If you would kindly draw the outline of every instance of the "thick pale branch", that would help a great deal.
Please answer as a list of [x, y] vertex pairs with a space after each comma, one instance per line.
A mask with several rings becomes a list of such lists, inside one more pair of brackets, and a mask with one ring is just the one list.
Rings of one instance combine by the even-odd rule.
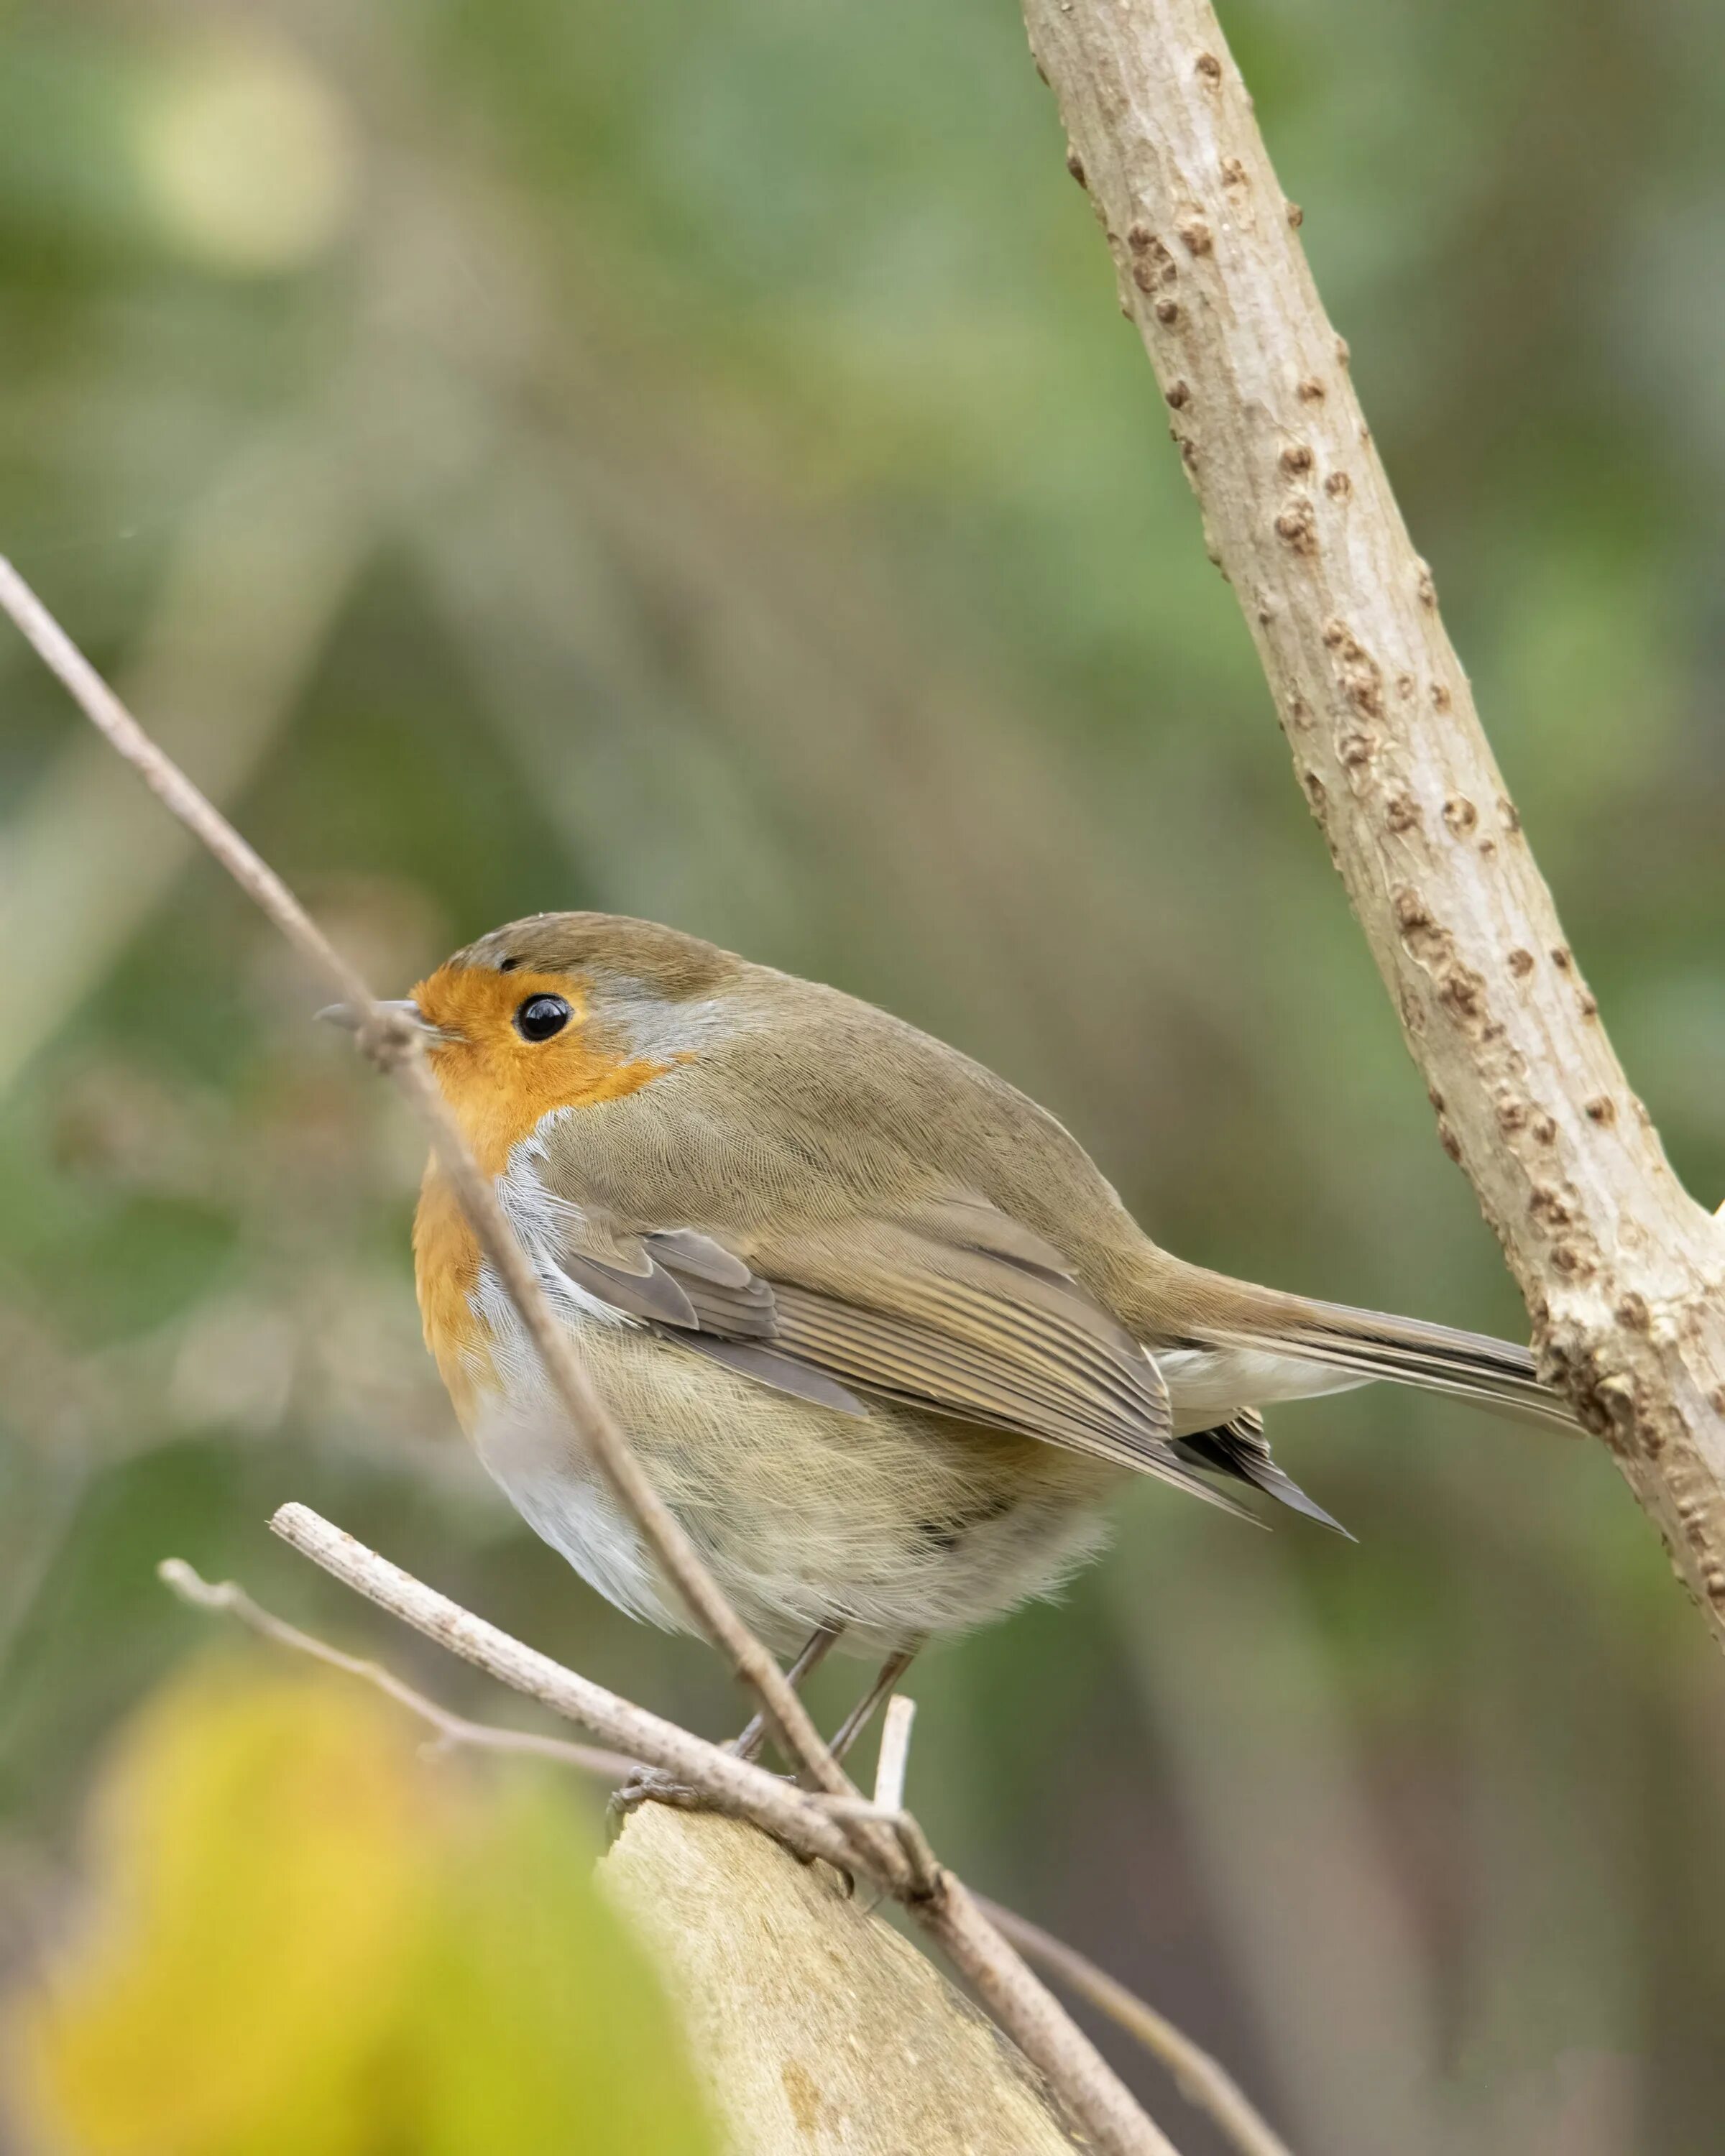
[[1070, 143], [1070, 169], [1087, 187], [1113, 253], [1122, 306], [1142, 333], [1215, 560], [1236, 590], [1300, 774], [1428, 1084], [1445, 1147], [1467, 1172], [1525, 1296], [1543, 1369], [1609, 1447], [1722, 1641], [1725, 1636], [1725, 1234], [1681, 1188], [1610, 1046], [1479, 723], [1467, 680], [1444, 632], [1430, 572], [1412, 548], [1348, 377], [1347, 347], [1327, 321], [1245, 90], [1208, 0], [1024, 0], [1033, 51], [1058, 100]]

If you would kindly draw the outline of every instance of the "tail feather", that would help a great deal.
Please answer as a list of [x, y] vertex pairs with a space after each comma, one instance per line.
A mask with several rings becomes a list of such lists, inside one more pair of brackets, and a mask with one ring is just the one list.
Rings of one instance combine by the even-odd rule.
[[1263, 1417], [1254, 1409], [1244, 1409], [1229, 1423], [1176, 1440], [1173, 1450], [1193, 1466], [1243, 1481], [1270, 1495], [1281, 1503], [1352, 1541], [1355, 1539], [1348, 1530], [1307, 1494], [1274, 1460], [1265, 1433]]
[[1494, 1337], [1414, 1319], [1252, 1287], [1212, 1275], [1192, 1280], [1187, 1293], [1190, 1329], [1179, 1345], [1267, 1353], [1333, 1368], [1358, 1382], [1381, 1379], [1467, 1397], [1495, 1411], [1574, 1430], [1579, 1427], [1569, 1404], [1540, 1379], [1528, 1349]]
[[1178, 1457], [1193, 1467], [1249, 1485], [1341, 1533], [1348, 1532], [1273, 1461], [1258, 1407], [1382, 1379], [1465, 1397], [1492, 1411], [1576, 1432], [1579, 1427], [1568, 1402], [1541, 1381], [1528, 1349], [1487, 1336], [1389, 1314], [1285, 1294], [1179, 1265], [1173, 1278], [1163, 1270], [1145, 1330], [1171, 1394]]
[[1371, 1377], [1468, 1397], [1492, 1409], [1524, 1419], [1576, 1430], [1579, 1426], [1569, 1404], [1539, 1379], [1532, 1355], [1527, 1348], [1487, 1336], [1391, 1315], [1316, 1301], [1304, 1304], [1304, 1321], [1291, 1326], [1280, 1344], [1288, 1352]]

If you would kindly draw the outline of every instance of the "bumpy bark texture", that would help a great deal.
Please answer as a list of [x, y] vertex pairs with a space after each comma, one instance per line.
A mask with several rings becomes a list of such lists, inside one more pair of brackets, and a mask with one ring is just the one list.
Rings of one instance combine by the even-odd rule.
[[1304, 788], [1427, 1081], [1443, 1146], [1468, 1175], [1523, 1291], [1543, 1368], [1608, 1445], [1722, 1645], [1725, 1633], [1725, 1226], [1684, 1194], [1615, 1055], [1479, 723], [1469, 685], [1443, 629], [1430, 571], [1413, 550], [1348, 373], [1348, 349], [1327, 318], [1240, 78], [1206, 0], [1024, 0], [1032, 48], [1065, 118], [1072, 175], [1088, 189], [1115, 260], [1122, 307], [1143, 336], [1214, 559], [1239, 595]]

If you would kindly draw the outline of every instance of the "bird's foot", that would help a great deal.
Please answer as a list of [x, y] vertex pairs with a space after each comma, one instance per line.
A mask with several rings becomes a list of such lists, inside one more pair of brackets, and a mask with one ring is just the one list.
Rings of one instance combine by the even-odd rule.
[[688, 1811], [721, 1810], [706, 1794], [680, 1782], [663, 1768], [640, 1766], [612, 1794], [608, 1802], [606, 1815], [608, 1832], [614, 1840], [629, 1815], [645, 1803], [658, 1803]]
[[[614, 1842], [629, 1816], [644, 1804], [657, 1803], [685, 1811], [708, 1813], [721, 1816], [736, 1815], [711, 1795], [680, 1782], [665, 1770], [645, 1766], [636, 1768], [626, 1781], [613, 1792], [607, 1804], [605, 1820], [607, 1840]], [[788, 1843], [780, 1840], [780, 1845], [800, 1864], [806, 1865], [814, 1861]], [[854, 1891], [854, 1881], [845, 1873], [846, 1894]], [[768, 1827], [762, 1829], [773, 1840], [780, 1840]], [[793, 1784], [795, 1776], [775, 1777]]]

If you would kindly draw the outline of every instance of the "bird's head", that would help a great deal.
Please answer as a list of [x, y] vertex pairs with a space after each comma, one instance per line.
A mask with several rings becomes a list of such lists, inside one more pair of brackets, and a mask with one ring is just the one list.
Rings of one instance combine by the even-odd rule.
[[[552, 1113], [622, 1098], [699, 1055], [701, 1044], [723, 1029], [723, 993], [742, 969], [742, 962], [699, 939], [648, 922], [592, 912], [541, 914], [501, 927], [455, 953], [418, 984], [399, 1009], [424, 1030], [429, 1063], [482, 1168], [500, 1173], [512, 1147]], [[346, 1006], [330, 1016], [354, 1023]]]

